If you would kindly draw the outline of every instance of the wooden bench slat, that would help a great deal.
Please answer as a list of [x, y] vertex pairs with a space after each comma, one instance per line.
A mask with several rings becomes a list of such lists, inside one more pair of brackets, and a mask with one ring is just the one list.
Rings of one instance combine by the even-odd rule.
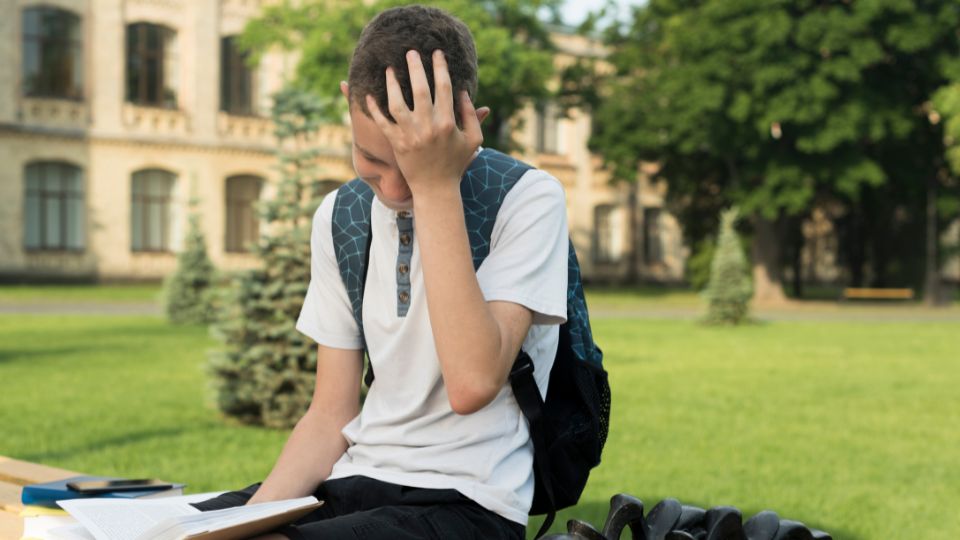
[[22, 487], [18, 485], [5, 482], [0, 482], [0, 510], [19, 513], [21, 507], [21, 493]]
[[902, 299], [906, 300], [914, 298], [914, 293], [912, 289], [900, 288], [845, 288], [843, 291], [844, 298], [853, 299]]
[[6, 457], [0, 456], [0, 481], [19, 485], [21, 486], [30, 484], [54, 481], [73, 476], [78, 476], [80, 473], [58, 468], [41, 465]]

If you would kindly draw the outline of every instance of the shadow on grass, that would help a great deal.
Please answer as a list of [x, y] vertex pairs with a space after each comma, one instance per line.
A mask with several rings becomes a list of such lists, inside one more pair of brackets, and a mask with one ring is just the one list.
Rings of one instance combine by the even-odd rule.
[[[551, 533], [565, 533], [567, 520], [576, 519], [588, 522], [598, 530], [602, 530], [606, 517], [609, 512], [609, 502], [590, 500], [579, 503], [576, 507], [559, 512], [554, 523], [551, 528]], [[787, 519], [801, 522], [811, 529], [817, 529], [830, 533], [834, 539], [853, 540], [866, 540], [866, 538], [844, 529], [820, 524], [815, 519], [804, 516], [780, 515], [780, 519]], [[639, 497], [644, 503], [644, 516], [648, 515], [651, 509], [659, 502], [665, 498], [661, 496]], [[531, 540], [543, 521], [543, 517], [535, 516], [530, 519], [527, 529], [527, 538]], [[770, 508], [741, 508], [744, 522], [761, 511], [766, 510], [777, 510]], [[723, 503], [704, 503], [696, 501], [681, 500], [681, 504], [696, 506], [706, 509], [715, 506], [721, 506]], [[630, 538], [629, 529], [625, 529], [622, 534], [622, 538]]]
[[33, 359], [40, 357], [49, 357], [54, 358], [60, 356], [66, 356], [89, 350], [99, 350], [99, 345], [95, 346], [57, 346], [29, 348], [6, 348], [0, 349], [0, 363], [11, 362]]
[[[197, 428], [187, 429], [169, 428], [127, 433], [99, 440], [72, 447], [64, 448], [52, 451], [25, 454], [17, 457], [23, 460], [42, 463], [54, 462], [86, 453], [94, 453], [117, 447], [138, 443], [149, 440], [180, 436], [189, 431], [197, 431]], [[201, 430], [207, 426], [199, 426]]]

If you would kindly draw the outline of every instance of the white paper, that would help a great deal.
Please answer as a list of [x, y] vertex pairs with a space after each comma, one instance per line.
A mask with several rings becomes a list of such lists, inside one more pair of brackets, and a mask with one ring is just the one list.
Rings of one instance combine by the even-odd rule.
[[[58, 501], [59, 505], [78, 521], [95, 540], [126, 540], [139, 539], [176, 540], [187, 536], [253, 521], [312, 504], [318, 501], [312, 496], [294, 499], [234, 507], [208, 512], [201, 512], [189, 504], [206, 500], [217, 495], [216, 492], [151, 500], [89, 499]], [[59, 532], [72, 535], [62, 540], [81, 540], [72, 532], [65, 529]], [[47, 536], [51, 540], [61, 540], [55, 536]]]
[[167, 518], [202, 513], [179, 498], [149, 500], [85, 499], [58, 501], [58, 504], [75, 518], [98, 540], [131, 540], [139, 537], [148, 530]]

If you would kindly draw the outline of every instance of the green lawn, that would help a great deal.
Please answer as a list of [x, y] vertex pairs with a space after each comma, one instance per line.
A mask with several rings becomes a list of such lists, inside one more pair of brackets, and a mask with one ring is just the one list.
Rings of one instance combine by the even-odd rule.
[[0, 287], [0, 302], [82, 302], [86, 301], [97, 302], [142, 302], [159, 301], [162, 287], [158, 284], [121, 284], [99, 285], [80, 284], [74, 285], [55, 284], [47, 285], [17, 285], [5, 284]]
[[[571, 515], [600, 524], [610, 495], [624, 491], [640, 497], [649, 507], [666, 496], [702, 506], [735, 505], [750, 515], [766, 507], [831, 532], [839, 539], [953, 539], [960, 533], [960, 391], [960, 325], [953, 323], [778, 323], [735, 328], [706, 328], [687, 321], [597, 319], [594, 330], [606, 354], [614, 394], [612, 428], [602, 466], [595, 471], [581, 505], [557, 518], [560, 525]], [[205, 404], [204, 353], [214, 345], [203, 328], [171, 328], [156, 318], [0, 316], [0, 427], [0, 454], [97, 474], [152, 476], [188, 482], [192, 491], [238, 487], [265, 476], [285, 439], [283, 432], [229, 425]]]

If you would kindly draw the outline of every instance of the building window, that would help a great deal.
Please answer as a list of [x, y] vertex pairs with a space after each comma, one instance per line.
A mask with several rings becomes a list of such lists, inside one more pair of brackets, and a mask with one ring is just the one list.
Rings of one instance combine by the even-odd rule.
[[559, 113], [555, 104], [547, 102], [539, 104], [536, 108], [535, 137], [535, 148], [538, 153], [559, 154]]
[[220, 110], [233, 114], [242, 115], [252, 115], [256, 113], [255, 102], [255, 80], [254, 71], [248, 64], [248, 53], [240, 50], [235, 36], [221, 37], [220, 88]]
[[159, 25], [147, 23], [137, 23], [126, 26], [126, 100], [134, 104], [171, 108], [175, 108], [177, 104], [176, 87], [176, 31]]
[[78, 167], [62, 162], [35, 162], [25, 166], [24, 245], [27, 250], [83, 250], [85, 235], [85, 217], [82, 172]]
[[23, 26], [22, 71], [24, 95], [35, 97], [46, 97], [72, 99], [82, 99], [83, 70], [82, 65], [82, 28], [80, 16], [65, 10], [51, 7], [33, 7], [23, 10], [22, 22]]
[[226, 186], [226, 232], [225, 247], [227, 252], [250, 252], [250, 246], [257, 242], [259, 235], [259, 221], [256, 204], [259, 200], [263, 181], [261, 177], [245, 175], [247, 176], [234, 176], [227, 179]]
[[147, 169], [135, 172], [132, 176], [131, 233], [131, 250], [136, 251], [170, 251], [170, 242], [172, 227], [172, 198], [176, 175], [170, 172], [158, 169]]
[[663, 263], [664, 259], [662, 233], [662, 211], [660, 208], [648, 207], [643, 209], [643, 248], [644, 260], [647, 265]]
[[595, 263], [617, 263], [621, 258], [623, 250], [622, 241], [622, 212], [616, 205], [604, 204], [596, 207], [594, 213], [594, 247], [593, 254]]

